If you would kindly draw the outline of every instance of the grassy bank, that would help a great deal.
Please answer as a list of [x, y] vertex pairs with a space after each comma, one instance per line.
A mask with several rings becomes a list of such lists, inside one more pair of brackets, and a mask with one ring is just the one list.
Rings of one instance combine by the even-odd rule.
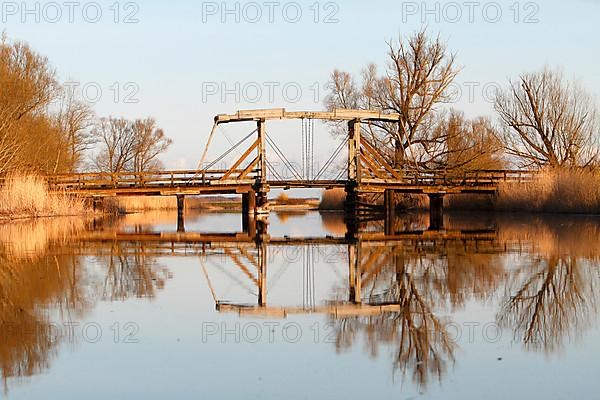
[[84, 199], [68, 195], [62, 192], [50, 191], [44, 179], [31, 175], [14, 175], [6, 178], [3, 183], [0, 189], [0, 218], [5, 219], [32, 218], [60, 216], [70, 216], [83, 215], [87, 212]]

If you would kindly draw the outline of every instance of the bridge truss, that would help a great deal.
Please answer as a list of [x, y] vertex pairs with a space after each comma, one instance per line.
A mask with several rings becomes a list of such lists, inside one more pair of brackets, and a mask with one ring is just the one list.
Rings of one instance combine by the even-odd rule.
[[[51, 186], [73, 193], [98, 199], [103, 197], [136, 195], [177, 196], [183, 208], [183, 196], [209, 194], [238, 194], [243, 196], [243, 209], [246, 214], [254, 215], [268, 212], [268, 194], [271, 189], [312, 188], [344, 188], [347, 194], [346, 211], [350, 214], [357, 214], [373, 207], [364, 207], [360, 197], [366, 194], [373, 194], [384, 198], [383, 211], [392, 217], [395, 206], [394, 193], [405, 193], [425, 194], [429, 196], [433, 219], [439, 223], [442, 218], [443, 196], [447, 194], [464, 193], [479, 193], [494, 194], [501, 182], [523, 182], [533, 179], [534, 173], [527, 171], [469, 171], [457, 173], [440, 170], [396, 169], [388, 156], [363, 133], [366, 127], [370, 128], [374, 124], [400, 124], [400, 115], [360, 110], [336, 110], [328, 112], [291, 112], [284, 109], [243, 111], [216, 116], [197, 170], [185, 171], [170, 171], [99, 173], [59, 175], [47, 177]], [[280, 149], [272, 135], [267, 134], [267, 125], [270, 121], [302, 120], [302, 163], [300, 167], [294, 166]], [[347, 135], [323, 166], [317, 171], [313, 170], [315, 139], [314, 120], [347, 125]], [[244, 123], [255, 124], [254, 129], [240, 141], [233, 144], [223, 155], [210, 162], [206, 161], [219, 126]], [[325, 179], [324, 174], [344, 149], [347, 157], [344, 167], [339, 170], [336, 177]], [[273, 167], [274, 156], [281, 160], [291, 173], [292, 178], [284, 177]], [[236, 151], [241, 155], [227, 168], [216, 169], [217, 164]]]

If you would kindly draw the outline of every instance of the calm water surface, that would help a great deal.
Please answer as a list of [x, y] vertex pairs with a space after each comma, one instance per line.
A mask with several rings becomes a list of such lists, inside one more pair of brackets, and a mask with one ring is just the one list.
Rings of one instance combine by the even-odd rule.
[[176, 236], [176, 215], [171, 213], [146, 213], [94, 224], [72, 219], [0, 225], [0, 370], [3, 388], [0, 396], [10, 399], [159, 399], [170, 398], [275, 399], [426, 398], [437, 399], [544, 399], [600, 398], [600, 333], [597, 322], [600, 287], [600, 218], [573, 217], [449, 215], [444, 232], [427, 232], [427, 217], [408, 214], [397, 219], [394, 238], [384, 236], [382, 223], [365, 224], [362, 239], [348, 244], [343, 218], [335, 215], [303, 214], [272, 214], [268, 231], [273, 243], [259, 246], [245, 241], [239, 214], [208, 214], [187, 216], [185, 235]]

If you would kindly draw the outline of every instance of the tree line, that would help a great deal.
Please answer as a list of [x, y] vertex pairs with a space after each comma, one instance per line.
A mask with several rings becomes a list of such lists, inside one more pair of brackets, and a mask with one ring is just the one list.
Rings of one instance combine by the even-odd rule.
[[401, 116], [398, 124], [369, 124], [366, 138], [385, 152], [389, 162], [398, 168], [411, 167], [422, 169], [494, 169], [511, 165], [526, 168], [595, 167], [600, 161], [600, 127], [596, 105], [591, 97], [578, 83], [567, 80], [560, 72], [546, 67], [540, 71], [522, 74], [517, 80], [509, 81], [506, 89], [495, 92], [494, 106], [497, 116], [496, 122], [489, 117], [467, 118], [462, 112], [444, 107], [452, 97], [450, 89], [460, 70], [456, 61], [456, 54], [449, 51], [447, 44], [438, 37], [430, 37], [424, 29], [409, 36], [388, 42], [387, 61], [381, 72], [375, 64], [368, 65], [358, 77], [336, 68], [331, 75], [331, 90], [324, 102], [329, 109], [345, 108], [378, 110], [385, 113], [396, 113]]
[[90, 104], [82, 100], [72, 88], [61, 84], [48, 59], [34, 51], [29, 45], [23, 42], [9, 40], [5, 33], [0, 39], [0, 176], [18, 172], [46, 174], [69, 173], [86, 170], [109, 172], [136, 172], [160, 169], [159, 155], [169, 147], [171, 142], [152, 117], [132, 121], [119, 117], [97, 117]]

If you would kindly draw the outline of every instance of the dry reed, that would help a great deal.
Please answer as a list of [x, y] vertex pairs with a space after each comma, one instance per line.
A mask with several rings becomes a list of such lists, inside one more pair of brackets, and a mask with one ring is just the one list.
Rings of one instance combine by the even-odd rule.
[[600, 172], [584, 170], [556, 170], [554, 171], [546, 171], [539, 173], [536, 180], [528, 183], [506, 183], [501, 185], [495, 201], [495, 208], [499, 210], [514, 211], [561, 213], [600, 214]]
[[68, 216], [83, 215], [86, 210], [85, 203], [83, 199], [58, 191], [51, 191], [43, 178], [32, 175], [13, 175], [6, 178], [0, 192], [0, 216], [10, 218], [16, 218], [62, 216]]
[[319, 206], [319, 210], [326, 211], [339, 211], [344, 210], [344, 204], [346, 199], [346, 195], [345, 190], [340, 188], [335, 189], [327, 190], [323, 192], [321, 202]]
[[[122, 197], [106, 199], [105, 209], [110, 210], [115, 210], [122, 213], [133, 213], [151, 211], [166, 211], [177, 210], [177, 201], [176, 197], [170, 196], [134, 196], [130, 197]], [[205, 208], [207, 204], [203, 199], [192, 197], [186, 197], [184, 205], [186, 209], [200, 209]]]

